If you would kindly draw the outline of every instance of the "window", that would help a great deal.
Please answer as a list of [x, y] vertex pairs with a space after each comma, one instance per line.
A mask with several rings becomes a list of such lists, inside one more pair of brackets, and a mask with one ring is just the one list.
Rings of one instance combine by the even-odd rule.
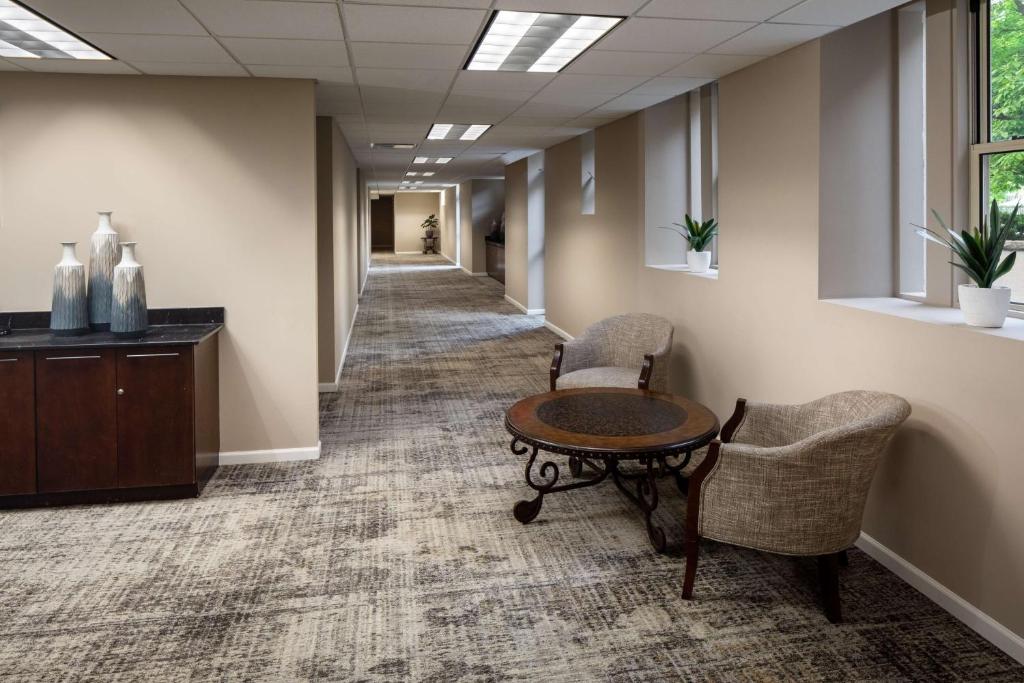
[[[718, 185], [717, 110], [717, 83], [712, 83], [689, 93], [690, 99], [689, 113], [690, 147], [690, 169], [689, 180], [690, 214], [695, 220], [704, 221], [718, 217], [717, 194]], [[716, 236], [712, 245], [712, 266], [718, 268], [718, 240]]]
[[925, 7], [923, 1], [900, 9], [897, 13], [898, 50], [897, 54], [898, 130], [898, 195], [897, 202], [899, 215], [898, 246], [899, 252], [897, 286], [900, 297], [922, 299], [926, 293], [927, 252], [925, 241], [916, 234], [917, 226], [928, 225], [926, 189], [926, 62]]
[[[684, 239], [675, 233], [660, 227], [682, 222], [686, 213], [700, 221], [718, 217], [717, 83], [711, 83], [644, 110], [644, 152], [645, 262], [648, 266], [685, 271], [687, 245]], [[713, 270], [718, 266], [718, 241], [716, 237], [711, 247]]]
[[[994, 200], [1007, 215], [1018, 204], [1024, 205], [1024, 0], [988, 0], [979, 3], [977, 15], [976, 69], [975, 143], [972, 147], [971, 162], [971, 216], [975, 225], [979, 225], [988, 212], [988, 208]], [[1024, 255], [1021, 255], [1016, 268], [997, 283], [1011, 288], [1015, 310], [1024, 311]], [[1010, 236], [1007, 248], [1024, 251], [1024, 231]]]

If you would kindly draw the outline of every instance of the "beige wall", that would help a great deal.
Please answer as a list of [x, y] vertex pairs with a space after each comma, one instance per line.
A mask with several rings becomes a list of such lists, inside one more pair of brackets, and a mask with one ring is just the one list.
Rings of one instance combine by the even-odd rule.
[[528, 263], [528, 160], [526, 158], [505, 167], [506, 262], [505, 267], [505, 283], [506, 295], [526, 307], [529, 298], [527, 269]]
[[459, 265], [470, 273], [485, 272], [485, 261], [474, 263], [472, 209], [472, 189], [473, 181], [465, 181], [459, 185], [459, 225], [460, 256]]
[[458, 217], [457, 206], [458, 199], [456, 189], [452, 187], [443, 191], [443, 215], [441, 227], [441, 241], [440, 246], [442, 255], [454, 263], [458, 263], [457, 246], [458, 233], [457, 222]]
[[597, 130], [598, 215], [579, 216], [579, 146], [574, 140], [548, 150], [546, 170], [547, 220], [547, 315], [550, 322], [574, 335], [602, 317], [628, 310], [649, 311], [671, 318], [676, 329], [671, 388], [708, 404], [723, 418], [730, 414], [736, 396], [771, 402], [799, 402], [844, 389], [869, 388], [899, 393], [913, 403], [914, 414], [898, 436], [876, 478], [865, 518], [865, 531], [943, 585], [1017, 633], [1024, 634], [1024, 507], [1019, 503], [1024, 464], [1018, 418], [1024, 375], [1020, 342], [960, 328], [933, 325], [818, 301], [819, 181], [821, 164], [842, 161], [820, 158], [820, 45], [817, 41], [724, 78], [720, 85], [720, 278], [716, 280], [647, 268], [642, 263], [643, 220], [637, 154], [643, 143], [635, 115]]
[[357, 249], [358, 253], [357, 270], [357, 277], [359, 285], [358, 293], [361, 294], [367, 273], [369, 262], [369, 195], [365, 172], [361, 169], [357, 169]]
[[395, 253], [414, 252], [419, 253], [423, 251], [423, 242], [421, 238], [425, 234], [421, 226], [431, 213], [440, 218], [441, 208], [440, 195], [436, 192], [395, 192]]
[[359, 201], [358, 174], [352, 154], [341, 132], [331, 117], [316, 117], [318, 309], [318, 349], [319, 381], [325, 390], [332, 389], [339, 375], [347, 348], [347, 343], [358, 301], [360, 277]]
[[607, 316], [635, 309], [637, 266], [640, 261], [642, 244], [636, 230], [641, 226], [640, 137], [639, 115], [634, 115], [595, 130], [596, 179], [596, 214], [581, 215], [580, 152], [579, 137], [546, 150], [545, 171], [545, 307], [548, 320], [569, 333], [576, 334], [593, 322]]
[[332, 126], [333, 239], [334, 284], [334, 325], [335, 373], [339, 373], [344, 360], [358, 302], [359, 290], [359, 205], [357, 172], [354, 158], [337, 124]]
[[4, 183], [0, 220], [0, 310], [49, 310], [52, 266], [59, 260], [59, 240], [79, 240], [79, 258], [96, 226], [95, 210], [110, 209], [122, 238], [139, 241], [138, 255], [146, 270], [148, 302], [151, 307], [225, 306], [228, 320], [220, 342], [221, 427], [223, 452], [316, 446], [318, 440], [316, 231], [313, 85], [310, 81], [0, 73], [0, 176]]
[[334, 341], [335, 335], [334, 264], [334, 218], [332, 133], [334, 126], [332, 117], [316, 117], [316, 166], [317, 270], [318, 354], [318, 379], [321, 384], [334, 383], [338, 360]]

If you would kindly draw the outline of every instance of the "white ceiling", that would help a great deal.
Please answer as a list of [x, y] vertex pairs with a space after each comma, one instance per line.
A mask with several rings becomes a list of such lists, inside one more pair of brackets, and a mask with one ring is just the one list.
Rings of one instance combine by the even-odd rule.
[[[116, 62], [0, 59], [0, 70], [60, 71], [90, 73], [301, 78], [317, 79], [317, 113], [334, 116], [358, 161], [378, 190], [392, 190], [410, 169], [437, 172], [421, 189], [476, 177], [501, 175], [504, 164], [681, 93], [780, 52], [903, 3], [898, 0], [20, 0], [116, 57]], [[460, 71], [494, 9], [617, 15], [629, 17], [560, 74]], [[432, 123], [494, 123], [494, 127], [475, 142], [424, 140]], [[412, 166], [413, 156], [455, 156], [448, 165]], [[371, 143], [417, 143], [415, 150], [372, 149]]]

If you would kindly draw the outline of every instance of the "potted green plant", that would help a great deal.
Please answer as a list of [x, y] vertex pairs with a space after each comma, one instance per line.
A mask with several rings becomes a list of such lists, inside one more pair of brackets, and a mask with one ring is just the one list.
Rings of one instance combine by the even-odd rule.
[[421, 224], [421, 228], [425, 229], [425, 236], [428, 238], [433, 238], [439, 225], [439, 221], [435, 214], [430, 214]]
[[1007, 238], [1014, 232], [1019, 209], [1019, 203], [1004, 221], [997, 203], [993, 200], [988, 218], [983, 219], [981, 229], [956, 232], [948, 227], [936, 211], [931, 212], [949, 236], [949, 238], [927, 228], [918, 226], [917, 234], [949, 249], [956, 255], [958, 261], [951, 261], [951, 265], [965, 272], [974, 283], [960, 285], [958, 289], [960, 303], [966, 323], [971, 326], [984, 327], [1002, 327], [1008, 314], [1011, 292], [1009, 288], [995, 285], [996, 281], [1011, 271], [1015, 263], [1016, 251], [1003, 258], [1002, 256]]
[[705, 273], [710, 269], [712, 255], [710, 249], [711, 241], [718, 233], [718, 223], [714, 218], [701, 222], [696, 221], [687, 213], [684, 218], [684, 224], [674, 223], [670, 226], [659, 226], [660, 229], [670, 230], [677, 233], [687, 241], [689, 249], [686, 253], [687, 266], [690, 272], [697, 273]]

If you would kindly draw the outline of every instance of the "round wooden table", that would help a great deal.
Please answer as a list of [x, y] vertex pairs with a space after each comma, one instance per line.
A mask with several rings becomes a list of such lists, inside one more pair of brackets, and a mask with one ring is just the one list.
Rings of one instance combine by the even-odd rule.
[[[688, 464], [692, 451], [711, 442], [719, 432], [718, 418], [703, 405], [679, 396], [636, 389], [614, 388], [582, 388], [554, 391], [529, 397], [518, 402], [506, 412], [505, 427], [512, 434], [511, 451], [517, 455], [530, 454], [526, 467], [526, 483], [538, 493], [535, 499], [518, 501], [513, 509], [514, 518], [525, 524], [536, 518], [547, 494], [597, 485], [610, 475], [618, 488], [644, 512], [648, 536], [657, 552], [663, 552], [666, 544], [663, 530], [652, 523], [652, 514], [658, 504], [657, 476], [666, 472], [673, 474], [682, 489], [680, 471]], [[569, 469], [575, 481], [559, 485], [560, 471], [558, 464], [547, 460], [539, 468], [539, 479], [534, 478], [534, 467], [540, 450], [568, 456]], [[623, 472], [619, 467], [622, 460], [635, 460], [642, 466], [640, 472]], [[584, 464], [596, 472], [592, 477], [580, 479]], [[682, 459], [674, 464], [669, 458]]]

